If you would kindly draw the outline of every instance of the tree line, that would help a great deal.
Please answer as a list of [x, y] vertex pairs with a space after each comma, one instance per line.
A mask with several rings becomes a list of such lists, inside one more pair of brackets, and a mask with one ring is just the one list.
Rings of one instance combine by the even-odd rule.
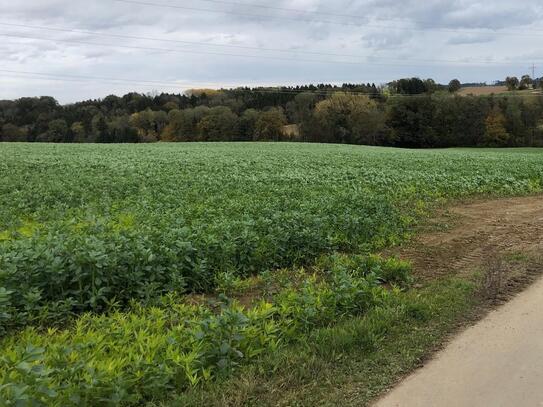
[[[408, 78], [394, 81], [383, 87], [378, 87], [374, 84], [345, 84], [338, 86], [327, 84], [274, 88], [245, 88], [212, 90], [206, 89], [189, 91], [184, 94], [148, 94], [130, 93], [121, 97], [112, 95], [102, 99], [85, 101], [62, 106], [52, 97], [27, 98], [0, 101], [0, 141], [125, 143], [169, 141], [294, 141], [361, 144], [419, 148], [462, 146], [522, 146], [543, 145], [543, 97], [535, 94], [523, 97], [519, 95], [461, 96], [455, 94], [462, 86], [458, 80], [453, 80], [447, 85], [441, 85], [430, 79]], [[543, 81], [523, 78], [514, 88], [541, 86]]]

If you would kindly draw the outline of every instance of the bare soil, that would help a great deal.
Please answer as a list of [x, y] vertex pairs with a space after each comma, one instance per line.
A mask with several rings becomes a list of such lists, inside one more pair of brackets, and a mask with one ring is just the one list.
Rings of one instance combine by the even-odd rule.
[[513, 296], [543, 274], [543, 196], [481, 201], [453, 206], [439, 215], [434, 226], [441, 230], [423, 233], [407, 246], [394, 251], [399, 257], [413, 261], [415, 275], [422, 281], [453, 275], [470, 275], [479, 270], [482, 284], [481, 294], [488, 304], [505, 304], [492, 311], [482, 320], [458, 335], [431, 361], [406, 379], [386, 396], [377, 402], [376, 406], [474, 406], [489, 405], [502, 406], [517, 405], [530, 406], [543, 405], [543, 340], [543, 280], [540, 280], [524, 292], [511, 300]]
[[446, 276], [468, 273], [479, 271], [489, 291], [488, 294], [494, 295], [496, 300], [507, 299], [510, 294], [517, 291], [538, 276], [543, 262], [543, 196], [532, 196], [530, 197], [489, 200], [458, 204], [442, 211], [433, 222], [433, 228], [441, 230], [422, 233], [405, 247], [388, 251], [386, 255], [394, 254], [413, 263], [415, 276], [424, 281]]

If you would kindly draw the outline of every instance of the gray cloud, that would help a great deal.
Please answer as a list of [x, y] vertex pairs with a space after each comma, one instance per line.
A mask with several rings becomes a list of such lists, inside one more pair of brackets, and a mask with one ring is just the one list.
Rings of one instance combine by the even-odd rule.
[[493, 42], [496, 38], [493, 34], [479, 33], [474, 34], [463, 34], [452, 36], [447, 42], [447, 44], [452, 45], [478, 44], [485, 43]]
[[[57, 75], [80, 75], [130, 79], [135, 83], [122, 85], [98, 80], [87, 83], [61, 82], [1, 73], [0, 99], [34, 95], [50, 94], [65, 102], [133, 90], [147, 92], [153, 88], [140, 82], [146, 80], [173, 83], [169, 86], [158, 87], [157, 91], [178, 91], [201, 84], [230, 85], [269, 85], [317, 82], [385, 82], [399, 77], [418, 75], [446, 82], [453, 76], [465, 81], [491, 81], [511, 74], [522, 75], [530, 63], [542, 55], [539, 37], [543, 28], [543, 6], [539, 0], [526, 0], [520, 4], [505, 0], [341, 0], [331, 2], [320, 0], [284, 0], [265, 3], [260, 0], [244, 0], [251, 4], [313, 11], [317, 14], [245, 6], [207, 3], [197, 0], [141, 0], [183, 7], [224, 11], [225, 13], [154, 7], [107, 0], [28, 0], [24, 2], [12, 1], [2, 6], [0, 22], [92, 31], [108, 34], [168, 39], [163, 41], [110, 37], [0, 25], [0, 34], [30, 36], [36, 39], [0, 37], [0, 69], [51, 73]], [[175, 43], [170, 40], [229, 45], [233, 47]], [[171, 52], [135, 48], [169, 48]], [[268, 49], [280, 49], [293, 52], [272, 51]], [[92, 44], [64, 42], [79, 41]], [[507, 60], [510, 65], [498, 64]], [[249, 17], [253, 13], [263, 17]]]
[[422, 2], [418, 0], [406, 0], [401, 2], [394, 0], [371, 0], [367, 5], [373, 10], [376, 17], [389, 18], [400, 18], [417, 26], [423, 28], [479, 29], [488, 30], [502, 29], [508, 27], [515, 27], [539, 22], [543, 16], [542, 8], [538, 1], [525, 1], [520, 5], [509, 0], [476, 1], [468, 0], [453, 0], [449, 1], [439, 0], [426, 0]]
[[361, 37], [362, 42], [365, 46], [373, 49], [377, 51], [382, 50], [389, 50], [403, 48], [413, 37], [413, 32], [402, 32], [398, 30], [394, 30], [387, 32], [381, 32], [373, 28], [372, 32], [369, 32]]

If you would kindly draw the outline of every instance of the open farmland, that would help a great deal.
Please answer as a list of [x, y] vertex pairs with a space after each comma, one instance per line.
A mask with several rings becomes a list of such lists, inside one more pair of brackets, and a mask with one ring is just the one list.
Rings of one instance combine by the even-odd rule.
[[484, 95], [499, 94], [506, 93], [508, 90], [506, 86], [479, 86], [475, 87], [465, 87], [459, 90], [458, 94], [463, 96], [468, 95], [480, 96]]
[[[355, 317], [403, 301], [414, 301], [407, 290], [411, 281], [408, 264], [394, 259], [384, 259], [371, 255], [381, 249], [404, 241], [437, 203], [452, 199], [484, 195], [506, 196], [539, 193], [543, 186], [543, 150], [533, 149], [505, 150], [432, 150], [420, 151], [331, 145], [243, 143], [207, 143], [199, 144], [108, 145], [0, 144], [0, 324], [5, 337], [0, 358], [0, 394], [13, 399], [27, 397], [49, 405], [137, 403], [165, 398], [164, 392], [180, 391], [208, 381], [324, 327], [330, 327], [338, 318]], [[253, 280], [263, 287], [252, 307], [226, 298], [248, 290]], [[195, 299], [198, 293], [218, 301], [211, 307]], [[313, 267], [314, 274], [304, 274], [304, 267]], [[58, 327], [45, 332], [35, 327]]]
[[541, 91], [538, 89], [516, 90], [511, 91], [505, 86], [478, 86], [476, 87], [465, 87], [461, 88], [458, 94], [462, 96], [466, 96], [470, 95], [475, 96], [503, 95], [509, 95], [522, 96], [527, 97], [537, 95], [541, 95]]

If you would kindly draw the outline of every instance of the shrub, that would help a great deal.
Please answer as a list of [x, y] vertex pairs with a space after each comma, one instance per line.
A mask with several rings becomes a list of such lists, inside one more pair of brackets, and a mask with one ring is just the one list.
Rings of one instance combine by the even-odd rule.
[[0, 359], [0, 397], [9, 404], [26, 403], [30, 405], [99, 405], [138, 404], [146, 400], [161, 399], [168, 391], [181, 390], [232, 372], [240, 365], [248, 363], [265, 354], [273, 353], [285, 344], [297, 341], [316, 328], [333, 325], [340, 318], [362, 314], [374, 307], [383, 305], [393, 293], [383, 288], [371, 270], [351, 270], [345, 265], [324, 270], [321, 276], [312, 275], [303, 280], [299, 287], [292, 285], [284, 288], [270, 301], [261, 301], [255, 306], [247, 309], [224, 297], [211, 307], [204, 305], [191, 305], [179, 302], [175, 295], [164, 296], [155, 307], [133, 304], [130, 313], [115, 312], [110, 315], [82, 315], [72, 328], [42, 332], [29, 328], [4, 340], [2, 344], [4, 351]]

